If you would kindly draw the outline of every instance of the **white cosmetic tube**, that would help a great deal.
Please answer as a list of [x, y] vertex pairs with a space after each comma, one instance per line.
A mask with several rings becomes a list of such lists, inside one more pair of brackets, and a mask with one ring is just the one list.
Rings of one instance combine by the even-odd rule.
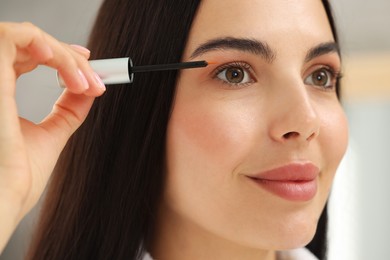
[[[124, 58], [102, 59], [96, 60], [92, 60], [88, 62], [92, 68], [98, 75], [100, 77], [104, 84], [109, 85], [115, 84], [132, 83], [134, 78], [134, 74], [129, 75], [129, 68], [133, 67], [132, 60], [128, 57]], [[65, 87], [65, 83], [58, 73], [57, 74], [58, 83], [61, 87]]]

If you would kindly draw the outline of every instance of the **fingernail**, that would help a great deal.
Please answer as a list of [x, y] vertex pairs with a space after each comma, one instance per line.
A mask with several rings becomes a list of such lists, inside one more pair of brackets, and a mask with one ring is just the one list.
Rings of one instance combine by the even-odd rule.
[[71, 44], [71, 46], [83, 52], [90, 53], [90, 50], [80, 45], [75, 44]]
[[106, 86], [105, 85], [97, 73], [94, 73], [95, 78], [98, 85], [100, 89], [104, 90], [104, 91], [106, 90]]
[[88, 82], [86, 78], [80, 69], [78, 69], [78, 73], [80, 78], [82, 82], [83, 87], [87, 90], [89, 87], [89, 86]]

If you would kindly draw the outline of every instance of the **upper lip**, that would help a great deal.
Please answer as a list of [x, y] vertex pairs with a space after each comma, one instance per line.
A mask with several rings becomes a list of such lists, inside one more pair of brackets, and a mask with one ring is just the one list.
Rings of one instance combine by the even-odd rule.
[[296, 182], [311, 181], [315, 179], [319, 174], [319, 168], [311, 162], [293, 162], [295, 163], [290, 163], [283, 166], [261, 172], [256, 174], [250, 175], [248, 177], [256, 179], [269, 181], [290, 182]]

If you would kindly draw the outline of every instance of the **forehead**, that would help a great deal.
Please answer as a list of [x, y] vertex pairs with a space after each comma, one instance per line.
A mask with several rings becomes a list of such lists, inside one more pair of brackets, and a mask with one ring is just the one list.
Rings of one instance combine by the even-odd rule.
[[203, 0], [193, 23], [185, 54], [188, 57], [193, 50], [200, 44], [213, 38], [230, 37], [238, 37], [258, 39], [266, 42], [272, 47], [276, 49], [282, 49], [287, 45], [299, 45], [306, 44], [308, 48], [319, 43], [333, 41], [332, 33], [325, 10], [320, 0], [214, 0]]

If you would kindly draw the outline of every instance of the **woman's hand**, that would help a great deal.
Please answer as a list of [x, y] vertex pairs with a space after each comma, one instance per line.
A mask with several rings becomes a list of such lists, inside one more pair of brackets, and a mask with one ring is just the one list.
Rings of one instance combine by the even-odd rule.
[[[101, 95], [105, 90], [104, 85], [88, 64], [89, 51], [78, 46], [72, 46], [59, 42], [30, 23], [0, 23], [0, 231], [0, 253], [12, 234], [18, 223], [31, 208], [36, 204], [44, 189], [61, 151], [69, 138], [85, 119], [91, 107], [94, 97]], [[22, 74], [30, 71], [42, 64], [58, 70], [67, 87], [55, 104], [51, 113], [38, 125], [19, 117], [15, 100], [16, 79]]]

